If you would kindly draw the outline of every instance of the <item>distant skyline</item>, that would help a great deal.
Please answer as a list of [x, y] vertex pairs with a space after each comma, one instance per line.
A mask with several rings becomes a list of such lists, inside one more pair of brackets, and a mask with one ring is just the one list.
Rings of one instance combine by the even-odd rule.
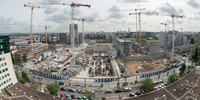
[[[185, 31], [194, 31], [199, 32], [200, 26], [200, 0], [61, 0], [59, 1], [69, 3], [73, 2], [83, 4], [90, 4], [91, 8], [82, 7], [78, 8], [75, 8], [75, 18], [83, 18], [94, 19], [98, 22], [85, 22], [85, 31], [102, 31], [106, 32], [121, 31], [126, 31], [130, 28], [131, 31], [135, 32], [135, 15], [129, 16], [129, 13], [136, 11], [119, 11], [122, 10], [132, 9], [139, 8], [144, 8], [148, 11], [167, 12], [184, 16], [184, 18], [180, 19], [175, 19], [176, 24], [175, 25], [175, 30], [181, 31], [181, 27]], [[40, 2], [55, 1], [59, 0], [2, 0], [0, 4], [0, 33], [29, 33], [30, 29], [30, 19], [31, 9], [27, 7], [24, 7], [24, 4], [28, 4], [30, 2]], [[71, 15], [71, 10], [70, 6], [66, 5], [65, 6], [61, 5], [49, 5], [48, 7], [57, 8], [55, 9], [35, 8], [33, 13], [33, 33], [43, 33], [45, 29], [37, 27], [37, 25], [49, 25], [50, 27], [47, 32], [69, 32], [69, 27]], [[152, 16], [142, 15], [142, 31], [149, 31], [153, 32], [160, 31], [164, 30], [164, 26], [159, 23], [168, 23], [171, 31], [172, 29], [172, 21], [171, 17], [165, 16]], [[79, 32], [81, 32], [82, 26], [81, 22], [73, 21], [79, 25]], [[48, 5], [35, 4], [41, 6], [47, 6]], [[103, 20], [99, 23], [98, 20]]]

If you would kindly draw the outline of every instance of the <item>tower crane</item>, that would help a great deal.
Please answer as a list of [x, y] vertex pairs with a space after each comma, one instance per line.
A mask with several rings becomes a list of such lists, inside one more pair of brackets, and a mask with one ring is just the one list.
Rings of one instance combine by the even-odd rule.
[[[146, 9], [144, 8], [141, 8], [137, 9], [133, 9], [121, 10], [119, 11], [135, 11], [136, 19], [136, 44], [138, 41], [138, 28], [137, 17], [138, 11], [141, 11]], [[128, 14], [131, 15], [133, 14]]]
[[168, 31], [169, 29], [169, 27], [167, 23], [162, 23], [160, 24], [165, 26], [165, 33], [167, 33], [166, 26], [168, 26]]
[[[142, 11], [140, 10], [145, 10], [145, 8], [141, 8], [143, 9], [135, 9], [136, 17], [136, 44], [138, 41], [138, 31], [137, 26], [138, 28], [137, 21], [137, 12], [138, 10]], [[139, 17], [140, 17], [140, 16], [139, 15]]]
[[177, 18], [182, 18], [184, 17], [179, 15], [173, 14], [168, 14], [164, 13], [164, 15], [162, 12], [162, 14], [158, 12], [157, 13], [156, 11], [157, 15], [164, 16], [168, 16], [172, 18], [173, 30], [173, 35], [172, 38], [173, 38], [172, 42], [173, 40], [172, 45], [172, 52], [171, 61], [174, 62], [174, 52], [175, 38], [175, 24], [174, 19]]
[[[174, 62], [174, 51], [175, 37], [175, 27], [174, 18], [183, 18], [183, 16], [171, 14], [170, 17], [172, 18], [173, 28], [173, 39], [172, 50], [172, 54], [171, 61]], [[169, 15], [168, 14], [168, 16], [169, 16]]]
[[[138, 14], [139, 18], [139, 44], [138, 53], [141, 53], [141, 14], [152, 14], [148, 12], [144, 13], [143, 11], [143, 13], [139, 12], [140, 13], [136, 12], [136, 13], [129, 13], [129, 15], [133, 15], [134, 14], [137, 16]], [[136, 24], [137, 22], [137, 17], [136, 18]], [[137, 27], [137, 24], [136, 25]], [[137, 35], [137, 32], [136, 33]], [[136, 37], [137, 37], [137, 36], [136, 35]]]
[[72, 57], [71, 66], [75, 67], [73, 66], [75, 66], [75, 62], [74, 47], [74, 11], [75, 7], [81, 7], [81, 6], [90, 8], [92, 6], [87, 4], [83, 4], [73, 3], [73, 2], [70, 4], [58, 2], [52, 1], [51, 0], [49, 4], [58, 5], [70, 5], [71, 7], [71, 26], [72, 24], [71, 31], [72, 39], [71, 43], [72, 41], [71, 45]]
[[172, 42], [173, 40], [172, 45], [172, 52], [171, 61], [174, 62], [174, 51], [175, 37], [175, 26], [174, 19], [177, 18], [182, 18], [184, 17], [179, 15], [173, 14], [169, 14], [168, 12], [168, 14], [161, 12], [153, 12], [151, 13], [147, 12], [142, 14], [148, 14], [160, 16], [168, 16], [172, 18], [173, 30], [173, 37], [172, 35], [173, 39]]
[[31, 45], [31, 49], [33, 49], [33, 42], [32, 37], [32, 33], [33, 23], [32, 25], [33, 17], [33, 12], [34, 8], [46, 8], [44, 7], [36, 6], [32, 5], [28, 5], [24, 4], [24, 7], [30, 7], [31, 9], [31, 14], [30, 27], [30, 31]]

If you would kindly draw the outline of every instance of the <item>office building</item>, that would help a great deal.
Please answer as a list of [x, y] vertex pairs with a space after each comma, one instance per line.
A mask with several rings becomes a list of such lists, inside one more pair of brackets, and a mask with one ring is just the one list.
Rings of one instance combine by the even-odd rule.
[[9, 36], [0, 36], [0, 93], [4, 91], [6, 90], [4, 89], [11, 87], [13, 84], [17, 83], [17, 79], [15, 75], [14, 68], [13, 70], [13, 65], [11, 57], [10, 49], [9, 44]]

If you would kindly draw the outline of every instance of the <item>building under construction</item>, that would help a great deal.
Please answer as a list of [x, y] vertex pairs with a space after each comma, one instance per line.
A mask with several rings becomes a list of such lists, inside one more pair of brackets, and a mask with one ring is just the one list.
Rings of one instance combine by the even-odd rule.
[[34, 42], [33, 47], [32, 51], [31, 48], [29, 44], [26, 44], [15, 53], [14, 56], [17, 60], [20, 60], [26, 62], [32, 58], [39, 56], [41, 53], [42, 52], [46, 50], [46, 45], [43, 43], [35, 43]]
[[132, 41], [125, 39], [123, 39], [113, 38], [112, 43], [114, 48], [116, 48], [118, 56], [127, 56], [131, 55], [132, 45]]

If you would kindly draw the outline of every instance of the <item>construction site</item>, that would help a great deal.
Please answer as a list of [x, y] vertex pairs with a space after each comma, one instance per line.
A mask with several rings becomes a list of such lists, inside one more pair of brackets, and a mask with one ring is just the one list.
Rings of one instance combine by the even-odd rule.
[[[89, 43], [93, 40], [85, 42], [84, 22], [99, 21], [94, 19], [78, 18], [74, 18], [75, 14], [74, 11], [76, 7], [83, 7], [90, 8], [92, 5], [82, 4], [78, 4], [74, 3], [68, 4], [57, 2], [51, 2], [48, 4], [55, 5], [67, 5], [71, 7], [71, 22], [69, 27], [70, 39], [70, 46], [66, 47], [68, 45], [64, 44], [63, 45], [59, 44], [49, 45], [47, 42], [47, 31], [50, 27], [47, 25], [38, 27], [44, 28], [45, 34], [45, 43], [35, 43], [35, 39], [32, 35], [33, 21], [33, 12], [34, 8], [47, 8], [43, 7], [31, 5], [25, 5], [23, 6], [31, 8], [30, 36], [29, 42], [22, 45], [15, 54], [15, 58], [22, 61], [27, 62], [28, 68], [30, 68], [33, 73], [41, 75], [45, 77], [60, 79], [66, 79], [70, 77], [90, 78], [91, 77], [116, 77], [124, 74], [129, 75], [139, 75], [143, 74], [162, 70], [167, 68], [171, 68], [173, 63], [178, 63], [177, 60], [174, 60], [174, 45], [172, 51], [172, 55], [161, 51], [160, 50], [158, 43], [143, 43], [141, 38], [142, 30], [141, 15], [160, 15], [160, 12], [142, 12], [146, 8], [136, 9], [130, 9], [136, 12], [134, 13], [129, 13], [129, 15], [135, 15], [136, 19], [136, 31], [135, 38], [120, 38], [116, 36], [112, 36], [112, 43], [98, 44], [95, 43], [91, 44]], [[80, 36], [78, 36], [78, 24], [74, 24], [74, 20], [81, 21], [82, 23], [82, 31]], [[182, 18], [182, 16], [178, 16], [171, 14], [173, 15], [164, 15], [172, 18], [174, 23], [174, 18]], [[66, 35], [62, 35], [61, 39]], [[80, 43], [79, 45], [76, 43]]]
[[139, 75], [147, 73], [159, 71], [164, 69], [168, 67], [165, 66], [170, 66], [170, 64], [169, 59], [163, 58], [162, 58], [158, 60], [141, 61], [130, 61], [126, 63], [125, 64], [128, 70], [128, 72], [126, 69], [126, 73], [129, 73], [130, 71], [131, 75]]

